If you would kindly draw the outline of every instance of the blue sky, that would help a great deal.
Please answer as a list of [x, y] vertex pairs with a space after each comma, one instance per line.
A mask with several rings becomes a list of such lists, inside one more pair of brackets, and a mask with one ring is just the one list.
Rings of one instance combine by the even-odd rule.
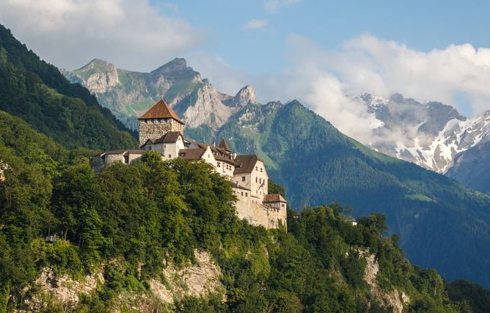
[[76, 69], [96, 58], [108, 61], [123, 69], [146, 72], [153, 70], [177, 57], [185, 57], [189, 65], [210, 81], [217, 90], [232, 95], [245, 85], [253, 85], [260, 103], [276, 100], [287, 102], [295, 98], [324, 117], [345, 133], [364, 142], [370, 139], [361, 137], [373, 126], [365, 107], [353, 100], [355, 96], [365, 93], [386, 97], [396, 92], [421, 101], [439, 101], [453, 106], [468, 116], [477, 116], [490, 109], [490, 35], [490, 1], [396, 1], [366, 0], [362, 1], [262, 0], [239, 1], [211, 0], [204, 1], [168, 0], [1, 0], [0, 5], [0, 23], [10, 28], [15, 36], [45, 60], [61, 68]]
[[[153, 0], [152, 3], [160, 7], [163, 13], [185, 18], [192, 26], [206, 30], [207, 43], [199, 49], [221, 56], [230, 64], [257, 73], [263, 71], [278, 70], [285, 65], [282, 54], [285, 49], [287, 36], [293, 33], [308, 37], [326, 49], [335, 49], [347, 40], [365, 33], [370, 33], [381, 39], [398, 41], [418, 50], [427, 51], [434, 49], [443, 49], [452, 44], [470, 43], [476, 47], [490, 47], [490, 38], [485, 30], [490, 28], [490, 1], [484, 1], [350, 1], [317, 1], [307, 0], [299, 1], [272, 11], [265, 8], [267, 1], [258, 0], [246, 1], [213, 0], [205, 1], [161, 1]], [[263, 28], [244, 31], [243, 25], [253, 19], [258, 20], [267, 20], [267, 24]], [[169, 4], [175, 6], [176, 12], [169, 11]]]

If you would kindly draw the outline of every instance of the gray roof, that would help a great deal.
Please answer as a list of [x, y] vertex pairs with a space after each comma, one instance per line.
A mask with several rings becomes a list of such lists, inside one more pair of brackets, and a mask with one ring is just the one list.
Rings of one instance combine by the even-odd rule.
[[148, 151], [142, 150], [114, 150], [110, 151], [105, 151], [94, 156], [97, 156], [101, 157], [105, 155], [113, 155], [122, 154], [120, 155], [129, 154], [141, 154], [141, 155], [147, 152]]

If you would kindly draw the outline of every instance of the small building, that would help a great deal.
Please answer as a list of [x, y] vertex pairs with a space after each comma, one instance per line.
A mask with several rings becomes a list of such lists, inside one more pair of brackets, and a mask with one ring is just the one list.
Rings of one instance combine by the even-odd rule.
[[255, 155], [240, 155], [236, 157], [236, 161], [237, 165], [234, 174], [234, 180], [235, 184], [252, 190], [252, 194], [253, 196], [261, 199], [268, 194], [268, 175], [265, 166], [264, 162], [258, 156], [254, 154]]
[[184, 137], [180, 131], [169, 131], [157, 139], [148, 138], [144, 144], [140, 146], [141, 150], [148, 151], [155, 150], [161, 153], [164, 159], [172, 159], [178, 157], [179, 151], [188, 147], [189, 147], [190, 143], [184, 139]]
[[107, 151], [99, 154], [90, 158], [90, 165], [94, 170], [96, 172], [100, 172], [104, 167], [116, 162], [121, 162], [124, 164], [130, 164], [134, 161], [142, 156], [146, 151], [140, 150], [115, 150], [113, 151]]

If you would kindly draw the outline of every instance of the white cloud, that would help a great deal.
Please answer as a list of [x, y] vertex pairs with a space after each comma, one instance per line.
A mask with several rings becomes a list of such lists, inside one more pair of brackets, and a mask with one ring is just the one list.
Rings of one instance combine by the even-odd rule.
[[267, 25], [268, 21], [267, 19], [255, 19], [251, 20], [242, 26], [242, 29], [247, 30], [259, 29], [264, 27]]
[[188, 57], [188, 65], [200, 73], [203, 78], [207, 78], [213, 86], [215, 86], [218, 91], [231, 95], [235, 95], [240, 89], [254, 80], [253, 76], [244, 70], [237, 69], [229, 65], [223, 58], [205, 53], [198, 53], [200, 54], [195, 54]]
[[[190, 27], [184, 20], [175, 17], [161, 16], [165, 6], [160, 6], [160, 10], [149, 4], [148, 0], [4, 0], [0, 2], [0, 19], [4, 25], [12, 29], [14, 36], [26, 43], [43, 58], [59, 66], [71, 69], [78, 67], [96, 57], [113, 62], [123, 68], [143, 70], [151, 70], [180, 54], [198, 45], [202, 40], [203, 34]], [[176, 13], [175, 9], [168, 8], [170, 15]]]
[[272, 12], [277, 12], [279, 9], [302, 2], [304, 0], [266, 0], [264, 4], [264, 7], [267, 11]]
[[375, 143], [381, 140], [390, 142], [403, 141], [405, 134], [395, 132], [382, 134], [382, 138], [374, 135], [372, 130], [376, 122], [368, 113], [366, 106], [352, 99], [352, 96], [368, 93], [381, 96], [388, 96], [396, 92], [421, 101], [438, 101], [458, 107], [461, 113], [465, 111], [458, 101], [457, 96], [463, 94], [476, 115], [490, 109], [490, 89], [488, 85], [490, 78], [490, 49], [486, 48], [475, 49], [471, 44], [451, 45], [444, 49], [436, 49], [426, 52], [414, 50], [399, 42], [382, 40], [367, 34], [350, 40], [336, 50], [326, 50], [307, 38], [297, 35], [289, 35], [285, 58], [288, 65], [281, 72], [253, 75], [233, 69], [228, 65], [218, 73], [215, 69], [220, 65], [206, 68], [206, 74], [211, 78], [218, 90], [225, 85], [227, 89], [221, 89], [233, 95], [241, 86], [249, 84], [256, 88], [258, 100], [263, 103], [273, 100], [287, 101], [297, 99], [321, 115], [346, 134], [364, 143]]

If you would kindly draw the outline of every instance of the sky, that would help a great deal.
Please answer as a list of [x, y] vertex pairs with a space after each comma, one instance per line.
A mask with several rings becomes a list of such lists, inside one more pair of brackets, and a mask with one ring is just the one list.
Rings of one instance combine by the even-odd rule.
[[367, 93], [387, 97], [395, 92], [422, 101], [439, 101], [457, 107], [464, 115], [475, 116], [490, 109], [490, 39], [487, 32], [490, 27], [490, 1], [420, 0], [405, 1], [381, 0], [337, 1], [321, 0], [205, 0], [0, 0], [0, 23], [11, 29], [14, 35], [43, 59], [61, 68], [77, 69], [95, 58], [103, 59], [125, 69], [144, 72], [153, 70], [176, 57], [184, 57], [193, 68], [211, 81], [214, 87], [220, 91], [233, 95], [244, 85], [253, 85], [259, 102], [299, 100], [349, 135], [358, 138], [371, 123], [365, 107], [352, 100], [352, 96]]

